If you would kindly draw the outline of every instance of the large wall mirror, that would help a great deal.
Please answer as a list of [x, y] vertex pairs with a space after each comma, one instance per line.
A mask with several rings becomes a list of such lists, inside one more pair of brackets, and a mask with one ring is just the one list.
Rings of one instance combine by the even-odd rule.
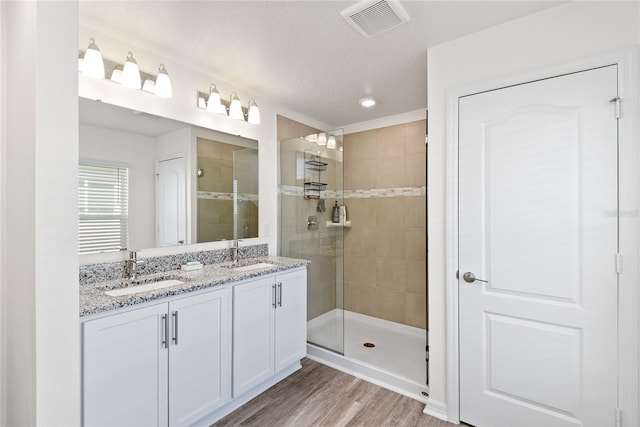
[[258, 237], [258, 141], [252, 140], [80, 97], [79, 151], [80, 173], [79, 186], [80, 254], [110, 252], [128, 249], [141, 249], [217, 241]]

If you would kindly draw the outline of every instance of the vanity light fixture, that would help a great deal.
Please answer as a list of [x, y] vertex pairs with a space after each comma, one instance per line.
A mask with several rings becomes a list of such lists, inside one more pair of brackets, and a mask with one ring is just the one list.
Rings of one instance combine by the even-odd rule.
[[366, 108], [370, 108], [376, 105], [376, 100], [370, 97], [366, 97], [361, 99], [360, 100], [359, 102], [362, 107]]
[[328, 149], [335, 149], [336, 147], [336, 137], [333, 135], [329, 135], [328, 139], [327, 140], [327, 145], [326, 145]]
[[257, 104], [254, 99], [251, 99], [248, 104], [248, 110], [247, 119], [248, 123], [253, 124], [260, 124], [261, 119], [260, 118], [260, 113]]
[[327, 146], [327, 137], [326, 133], [322, 132], [321, 131], [318, 135], [317, 142], [318, 145], [323, 146]]
[[253, 98], [248, 102], [247, 107], [243, 107], [236, 92], [232, 92], [228, 101], [222, 98], [215, 84], [211, 84], [208, 94], [197, 90], [197, 108], [204, 109], [209, 112], [223, 115], [238, 120], [246, 121], [251, 124], [258, 125], [261, 121], [260, 112], [257, 103]]
[[172, 87], [170, 79], [167, 71], [164, 64], [160, 64], [155, 82], [155, 94], [162, 98], [172, 98]]
[[122, 66], [120, 65], [116, 65], [112, 72], [110, 80], [116, 83], [121, 83], [122, 81]]
[[211, 84], [208, 99], [206, 103], [206, 107], [207, 111], [214, 113], [221, 114], [226, 116], [227, 112], [226, 107], [222, 104], [220, 94], [215, 84]]
[[233, 92], [230, 97], [229, 116], [230, 118], [240, 120], [244, 120], [244, 115], [242, 110], [242, 106], [239, 98], [235, 92]]
[[153, 80], [149, 79], [145, 79], [142, 88], [142, 90], [150, 93], [155, 93], [157, 92], [157, 88], [156, 84]]
[[95, 42], [94, 38], [90, 38], [88, 47], [84, 54], [82, 65], [82, 73], [89, 77], [97, 79], [105, 79], [105, 70], [103, 58], [101, 52]]
[[126, 61], [123, 68], [122, 77], [122, 82], [121, 82], [124, 87], [136, 89], [141, 89], [142, 84], [141, 80], [140, 71], [136, 61], [131, 51], [129, 51], [127, 55]]

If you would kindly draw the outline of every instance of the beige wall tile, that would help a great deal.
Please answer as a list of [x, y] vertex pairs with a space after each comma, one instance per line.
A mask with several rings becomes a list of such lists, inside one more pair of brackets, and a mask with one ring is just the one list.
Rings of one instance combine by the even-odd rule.
[[409, 155], [405, 157], [405, 186], [417, 187], [426, 186], [426, 160], [423, 156], [414, 154], [415, 155]]
[[426, 299], [424, 295], [419, 295], [407, 293], [405, 297], [406, 310], [405, 314], [406, 324], [412, 326], [424, 329], [427, 329], [426, 303]]
[[403, 227], [377, 227], [376, 242], [376, 255], [379, 257], [384, 257], [400, 259], [405, 259], [405, 234]]
[[391, 289], [405, 292], [407, 283], [407, 269], [406, 267], [407, 261], [400, 259], [377, 257], [376, 260], [376, 279], [378, 288]]
[[406, 288], [407, 292], [420, 295], [425, 295], [427, 288], [427, 279], [426, 270], [427, 272], [426, 260], [421, 261], [406, 261], [407, 277], [407, 283]]
[[370, 256], [352, 256], [350, 265], [351, 271], [350, 275], [351, 281], [354, 285], [364, 287], [377, 287], [377, 278], [376, 257]]
[[403, 225], [405, 221], [405, 197], [383, 197], [376, 199], [376, 225], [381, 226], [386, 226]]
[[422, 261], [426, 260], [426, 233], [425, 229], [420, 229], [404, 228], [404, 243], [406, 250], [405, 255], [406, 253], [405, 259], [413, 261]]
[[406, 300], [405, 293], [401, 291], [397, 291], [385, 289], [380, 289], [378, 292], [378, 309], [377, 307], [378, 317], [391, 321], [401, 323], [405, 323]]
[[371, 316], [377, 316], [377, 290], [378, 289], [353, 285], [351, 288], [351, 305], [352, 311]]
[[[345, 203], [347, 211], [347, 217], [355, 227], [366, 226], [376, 226], [376, 203], [377, 199], [371, 198], [361, 198], [355, 199], [347, 199]], [[349, 233], [349, 230], [345, 230], [345, 234]]]
[[413, 196], [404, 198], [404, 224], [406, 227], [417, 228], [426, 228], [426, 196]]
[[405, 152], [406, 154], [421, 153], [426, 153], [425, 137], [426, 121], [421, 119], [420, 121], [411, 122], [406, 124]]
[[352, 306], [352, 300], [351, 291], [353, 284], [349, 282], [345, 281], [344, 288], [344, 309], [349, 311], [353, 311]]
[[367, 189], [376, 188], [377, 174], [378, 174], [376, 160], [355, 160], [349, 166], [351, 175], [350, 182], [351, 189]]
[[375, 184], [372, 188], [388, 188], [401, 187], [405, 186], [404, 170], [405, 168], [405, 159], [403, 155], [402, 157], [393, 157], [385, 159], [378, 159], [375, 168]]
[[404, 156], [405, 152], [405, 124], [376, 129], [376, 159], [388, 159], [393, 157]]
[[366, 131], [349, 134], [344, 136], [344, 163], [349, 164], [355, 161], [370, 159], [376, 159], [376, 130], [369, 130], [371, 131]]
[[344, 233], [348, 235], [347, 240], [344, 241], [348, 248], [346, 248], [351, 254], [358, 255], [376, 255], [378, 242], [378, 227], [372, 226], [355, 226]]

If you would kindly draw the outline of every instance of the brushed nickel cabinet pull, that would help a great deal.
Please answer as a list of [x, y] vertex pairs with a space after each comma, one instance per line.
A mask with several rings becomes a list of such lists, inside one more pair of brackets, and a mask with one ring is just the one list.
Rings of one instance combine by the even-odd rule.
[[163, 314], [162, 317], [162, 345], [164, 348], [168, 348], [168, 318], [167, 314]]
[[173, 336], [172, 340], [174, 344], [174, 345], [178, 345], [178, 311], [174, 311], [172, 314], [174, 327], [173, 325]]
[[282, 282], [279, 282], [278, 285], [279, 294], [278, 301], [278, 306], [281, 307], [282, 307]]

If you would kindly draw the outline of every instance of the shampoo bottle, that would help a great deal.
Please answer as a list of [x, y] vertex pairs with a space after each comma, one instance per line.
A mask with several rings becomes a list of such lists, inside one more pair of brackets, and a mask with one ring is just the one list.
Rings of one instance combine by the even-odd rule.
[[335, 223], [339, 223], [340, 221], [340, 207], [338, 206], [338, 202], [336, 201], [334, 206], [332, 209], [332, 222]]

